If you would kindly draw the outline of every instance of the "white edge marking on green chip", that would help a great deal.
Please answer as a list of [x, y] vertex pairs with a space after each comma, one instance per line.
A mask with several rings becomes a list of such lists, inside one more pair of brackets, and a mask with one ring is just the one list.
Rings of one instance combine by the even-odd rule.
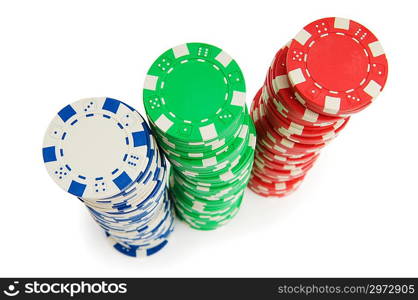
[[149, 90], [155, 91], [156, 89], [157, 82], [159, 77], [158, 76], [148, 75], [147, 75], [145, 79], [144, 85], [144, 89]]
[[223, 169], [224, 168], [228, 165], [229, 161], [226, 161], [220, 164], [215, 167], [214, 171], [218, 171]]
[[245, 103], [246, 94], [245, 92], [233, 91], [232, 99], [231, 101], [231, 105], [239, 106], [244, 107]]
[[198, 173], [187, 171], [183, 171], [182, 173], [187, 176], [191, 176], [194, 177], [198, 175]]
[[215, 150], [219, 148], [225, 144], [225, 139], [221, 139], [221, 140], [215, 142], [211, 144], [211, 150]]
[[254, 134], [250, 134], [249, 142], [249, 146], [253, 149], [255, 149], [256, 143], [256, 136]]
[[243, 139], [247, 136], [248, 130], [248, 125], [243, 125], [239, 134], [239, 138]]
[[211, 166], [216, 165], [217, 162], [216, 157], [212, 157], [210, 158], [204, 159], [203, 158], [202, 163], [204, 167], [208, 167]]
[[232, 57], [224, 51], [222, 51], [214, 58], [218, 61], [226, 68], [230, 63], [232, 61]]
[[163, 113], [156, 121], [155, 123], [158, 128], [164, 132], [168, 132], [166, 131], [169, 130], [173, 124], [173, 122], [167, 118]]
[[199, 130], [204, 141], [210, 140], [216, 138], [218, 135], [215, 127], [213, 123], [208, 125], [200, 127]]
[[193, 195], [189, 194], [188, 192], [184, 192], [184, 194], [192, 199], [195, 199]]
[[195, 201], [194, 200], [192, 208], [195, 210], [203, 210], [205, 207], [202, 203]]
[[187, 46], [187, 44], [181, 44], [183, 45], [179, 45], [173, 48], [172, 48], [174, 56], [176, 59], [183, 56], [189, 55], [189, 50]]
[[197, 185], [196, 189], [202, 191], [209, 192], [210, 191], [209, 188], [198, 186]]
[[235, 177], [233, 173], [230, 171], [229, 171], [225, 173], [220, 175], [220, 179], [223, 181], [226, 181], [231, 179]]

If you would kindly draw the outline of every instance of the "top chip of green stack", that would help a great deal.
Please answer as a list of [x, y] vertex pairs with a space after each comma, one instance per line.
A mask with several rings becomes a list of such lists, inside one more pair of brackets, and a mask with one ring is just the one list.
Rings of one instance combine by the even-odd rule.
[[214, 46], [201, 43], [186, 43], [168, 50], [164, 53], [153, 63], [146, 76], [143, 93], [144, 105], [149, 119], [161, 131], [173, 141], [177, 140], [191, 142], [212, 141], [235, 125], [234, 120], [244, 113], [245, 103], [245, 83], [243, 75], [237, 63], [224, 51]]

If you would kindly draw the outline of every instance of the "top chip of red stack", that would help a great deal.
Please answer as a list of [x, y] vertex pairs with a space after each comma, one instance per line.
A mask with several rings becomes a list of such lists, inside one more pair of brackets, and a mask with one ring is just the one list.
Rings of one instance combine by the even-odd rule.
[[325, 18], [313, 22], [306, 26], [295, 37], [290, 44], [286, 63], [289, 79], [297, 94], [304, 100], [307, 107], [315, 112], [332, 116], [348, 115], [360, 111], [370, 104], [381, 92], [386, 82], [388, 71], [388, 66], [385, 54], [380, 43], [372, 32], [362, 25], [351, 20], [340, 18]]

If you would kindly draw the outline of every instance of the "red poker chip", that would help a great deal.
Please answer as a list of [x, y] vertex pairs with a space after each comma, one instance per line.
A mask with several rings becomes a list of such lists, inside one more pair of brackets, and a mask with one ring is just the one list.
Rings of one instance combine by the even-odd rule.
[[[263, 96], [261, 100], [266, 108], [266, 113], [270, 110], [274, 112], [273, 117], [275, 115], [284, 118], [289, 122], [286, 123], [295, 123], [298, 127], [301, 126], [312, 127], [314, 130], [318, 127], [323, 127], [332, 126], [342, 118], [338, 117], [335, 117], [327, 119], [319, 118], [318, 116], [319, 122], [310, 122], [305, 120], [314, 119], [314, 114], [318, 114], [313, 112], [308, 109], [295, 98], [294, 103], [299, 103], [300, 106], [305, 109], [305, 115], [295, 114], [293, 107], [285, 103], [282, 98], [276, 93], [283, 91], [276, 88], [277, 92], [272, 88], [272, 83], [273, 77], [269, 71], [269, 78], [266, 78], [263, 88]], [[289, 92], [293, 91], [293, 87], [289, 87]]]
[[294, 142], [305, 144], [313, 145], [317, 144], [328, 143], [338, 136], [339, 132], [341, 132], [345, 127], [348, 122], [348, 119], [342, 119], [345, 121], [333, 131], [331, 131], [328, 133], [317, 137], [291, 134], [287, 135], [285, 137]]
[[260, 140], [257, 146], [262, 153], [270, 158], [275, 159], [280, 161], [284, 161], [283, 158], [285, 158], [286, 162], [289, 163], [301, 163], [305, 160], [312, 156], [315, 156], [319, 154], [319, 151], [310, 152], [296, 153], [283, 153], [276, 150], [280, 147], [275, 147], [270, 144], [269, 145], [269, 141]]
[[[302, 129], [296, 129], [290, 126], [286, 127], [283, 123], [283, 126], [276, 126], [281, 123], [276, 123], [273, 126], [274, 121], [272, 118], [268, 118], [269, 115], [267, 114], [268, 123], [271, 125], [271, 129], [277, 134], [290, 140], [297, 143], [312, 145], [325, 143], [333, 139], [339, 131], [335, 130], [331, 130], [326, 133], [313, 135], [313, 133], [306, 134], [306, 130]], [[338, 129], [347, 122], [343, 122], [342, 125], [335, 126]], [[299, 133], [297, 134], [293, 132]]]
[[262, 164], [267, 166], [270, 168], [277, 170], [283, 170], [283, 171], [287, 170], [300, 169], [308, 165], [312, 162], [316, 160], [318, 156], [315, 157], [305, 162], [296, 164], [291, 164], [284, 162], [273, 161], [269, 159], [265, 158], [265, 156], [257, 151], [257, 153], [255, 156], [255, 160], [257, 160]]
[[285, 149], [287, 153], [291, 152], [294, 153], [313, 152], [317, 151], [325, 146], [324, 143], [312, 145], [304, 144], [290, 141], [288, 138], [278, 134], [275, 130], [272, 129], [271, 123], [269, 123], [268, 119], [264, 117], [260, 117], [258, 121], [256, 126], [259, 126], [261, 134], [260, 137], [263, 139], [268, 139], [278, 147]]
[[351, 20], [333, 17], [321, 19], [313, 22], [304, 27], [291, 42], [286, 60], [287, 73], [290, 81], [296, 92], [313, 108], [319, 108], [316, 112], [327, 115], [344, 115], [362, 110], [376, 98], [383, 89], [387, 80], [388, 66], [385, 54], [380, 43], [372, 32], [361, 24]]
[[289, 170], [282, 170], [278, 168], [268, 166], [262, 163], [258, 160], [254, 160], [254, 164], [259, 170], [263, 170], [267, 174], [274, 177], [275, 176], [280, 177], [287, 176], [290, 178], [296, 178], [301, 176], [305, 174], [307, 170], [309, 170], [312, 166], [314, 162], [314, 161], [311, 162], [300, 168], [296, 168]]
[[318, 157], [319, 157], [319, 153], [310, 153], [307, 155], [302, 155], [295, 158], [296, 157], [288, 157], [277, 155], [274, 154], [269, 151], [264, 149], [258, 145], [257, 144], [256, 149], [257, 155], [264, 160], [270, 161], [274, 164], [278, 164], [296, 165], [300, 165], [308, 162]]
[[290, 116], [294, 116], [300, 123], [304, 123], [304, 125], [321, 124], [339, 121], [340, 117], [322, 115], [310, 110], [298, 101], [296, 97], [295, 92], [290, 83], [287, 74], [286, 63], [286, 59], [289, 47], [285, 46], [277, 53], [270, 80], [274, 91], [274, 98], [279, 99], [284, 106], [288, 108], [289, 114]]
[[306, 163], [318, 157], [319, 157], [319, 153], [310, 153], [306, 155], [302, 155], [297, 157], [298, 158], [288, 157], [282, 156], [274, 154], [267, 150], [260, 147], [262, 145], [257, 145], [256, 148], [257, 155], [262, 158], [262, 159], [271, 161], [273, 163], [285, 163], [291, 165], [297, 165]]
[[[258, 138], [259, 144], [266, 148], [267, 149], [274, 154], [279, 156], [283, 156], [292, 158], [296, 158], [304, 156], [306, 154], [312, 153], [316, 153], [320, 150], [316, 149], [312, 149], [310, 150], [294, 148], [294, 149], [285, 148], [282, 144], [279, 145], [274, 143], [269, 139], [265, 137], [263, 137], [259, 135]], [[296, 143], [291, 142], [294, 144]]]
[[273, 103], [269, 102], [267, 104], [261, 103], [263, 104], [258, 105], [259, 114], [265, 116], [269, 121], [269, 122], [274, 128], [278, 132], [282, 131], [285, 133], [287, 132], [299, 135], [307, 136], [318, 137], [325, 135], [335, 130], [345, 122], [349, 120], [345, 119], [341, 119], [337, 122], [321, 126], [314, 127], [310, 126], [302, 125], [298, 123], [294, 120], [288, 118], [278, 112], [277, 104], [274, 100]]
[[288, 190], [286, 191], [275, 191], [266, 189], [262, 186], [257, 185], [255, 184], [249, 183], [248, 185], [249, 189], [255, 193], [264, 197], [284, 197], [294, 192], [297, 188]]
[[296, 179], [297, 178], [303, 177], [305, 174], [301, 174], [300, 176], [292, 176], [280, 175], [270, 174], [267, 169], [267, 173], [265, 169], [265, 167], [261, 168], [254, 164], [253, 169], [253, 174], [259, 176], [257, 177], [262, 178], [266, 181], [277, 182], [285, 182]]
[[287, 196], [293, 192], [296, 190], [291, 190], [284, 192], [280, 192], [266, 191], [261, 188], [258, 186], [251, 183], [249, 183], [248, 186], [249, 189], [255, 193], [263, 197], [279, 197], [279, 198]]
[[318, 137], [326, 135], [334, 131], [343, 124], [348, 121], [349, 118], [344, 119], [340, 119], [333, 123], [322, 126], [315, 127], [303, 125], [298, 123], [294, 120], [287, 118], [279, 113], [276, 108], [277, 104], [273, 103], [269, 103], [260, 108], [267, 117], [271, 124], [275, 126], [276, 131], [285, 130], [283, 131], [294, 132], [298, 134], [296, 135], [307, 136]]
[[251, 175], [250, 182], [254, 184], [254, 185], [263, 186], [265, 190], [275, 191], [279, 191], [281, 192], [295, 188], [297, 188], [300, 184], [303, 181], [304, 177], [296, 178], [296, 179], [278, 183], [266, 181], [256, 175], [252, 174], [254, 175]]

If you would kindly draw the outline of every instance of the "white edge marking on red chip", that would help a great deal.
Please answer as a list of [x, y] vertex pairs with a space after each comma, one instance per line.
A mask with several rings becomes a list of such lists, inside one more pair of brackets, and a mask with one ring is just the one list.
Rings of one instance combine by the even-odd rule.
[[337, 97], [326, 96], [325, 99], [324, 107], [323, 111], [327, 113], [333, 114], [337, 114], [340, 108], [341, 99]]
[[304, 29], [302, 29], [295, 37], [294, 39], [300, 43], [301, 45], [305, 45], [305, 44], [309, 39], [312, 35], [307, 31]]
[[349, 30], [350, 25], [350, 21], [349, 19], [341, 18], [335, 18], [334, 23], [334, 28], [342, 29], [347, 30]]
[[302, 70], [300, 68], [292, 70], [288, 74], [288, 76], [293, 85], [295, 86], [306, 81], [306, 79], [304, 75], [303, 74]]

